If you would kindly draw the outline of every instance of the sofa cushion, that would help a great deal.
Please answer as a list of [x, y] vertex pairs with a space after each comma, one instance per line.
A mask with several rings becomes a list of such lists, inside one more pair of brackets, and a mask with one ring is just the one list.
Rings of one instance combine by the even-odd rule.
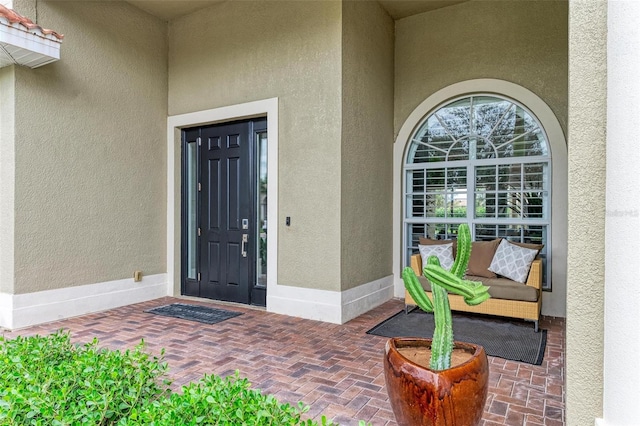
[[[480, 281], [485, 285], [489, 286], [489, 294], [495, 299], [524, 301], [531, 302], [537, 302], [539, 293], [537, 289], [531, 286], [524, 285], [520, 283], [504, 278], [492, 278], [473, 276], [466, 276], [465, 279], [473, 281]], [[431, 291], [431, 287], [429, 281], [423, 276], [418, 277], [418, 278], [423, 288], [427, 291]]]
[[440, 245], [452, 243], [452, 248], [454, 260], [457, 252], [457, 241], [452, 239], [446, 240], [435, 240], [424, 237], [419, 237], [419, 244], [422, 245]]
[[537, 250], [523, 247], [513, 244], [508, 241], [503, 239], [500, 243], [488, 270], [517, 282], [524, 283], [527, 279], [531, 264], [537, 254]]
[[496, 239], [491, 241], [476, 241], [471, 243], [471, 253], [466, 273], [469, 275], [491, 278], [495, 278], [498, 276], [493, 272], [488, 270], [500, 242], [500, 239]]
[[452, 251], [452, 243], [447, 244], [435, 245], [420, 245], [418, 246], [422, 261], [422, 265], [426, 265], [429, 257], [433, 255], [437, 257], [442, 267], [448, 270], [450, 270], [454, 262]]

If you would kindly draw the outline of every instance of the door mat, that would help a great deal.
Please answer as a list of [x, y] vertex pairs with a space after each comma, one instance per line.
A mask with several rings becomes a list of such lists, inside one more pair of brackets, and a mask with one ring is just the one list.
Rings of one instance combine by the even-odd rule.
[[[454, 340], [473, 343], [483, 346], [488, 355], [510, 360], [537, 365], [542, 364], [547, 338], [547, 330], [540, 330], [537, 334], [534, 330], [533, 324], [529, 323], [488, 316], [453, 313], [453, 326]], [[409, 337], [432, 338], [434, 327], [433, 315], [420, 310], [416, 309], [407, 314], [403, 311], [398, 313], [370, 329], [366, 333], [386, 337]]]
[[193, 305], [178, 303], [167, 305], [154, 308], [144, 311], [145, 312], [165, 316], [189, 320], [196, 321], [208, 324], [214, 324], [243, 314], [239, 312], [228, 311], [221, 309], [197, 305]]

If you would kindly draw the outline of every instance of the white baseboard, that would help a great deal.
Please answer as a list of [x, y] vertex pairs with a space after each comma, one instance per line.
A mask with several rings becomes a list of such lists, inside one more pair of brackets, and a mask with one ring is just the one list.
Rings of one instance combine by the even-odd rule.
[[338, 292], [278, 285], [268, 287], [267, 298], [267, 311], [297, 317], [339, 324], [343, 324], [393, 298], [393, 276], [388, 276], [342, 292]]
[[[0, 292], [0, 327], [12, 330], [101, 311], [154, 299], [170, 295], [167, 282], [167, 274], [158, 274], [144, 277], [141, 282], [134, 283], [132, 279], [126, 279], [59, 289], [15, 295]], [[345, 323], [393, 298], [393, 276], [388, 276], [342, 292], [337, 292], [278, 285], [269, 287], [267, 298], [267, 311], [297, 317], [339, 324]]]
[[15, 295], [0, 293], [0, 327], [12, 330], [63, 319], [87, 314], [168, 296], [167, 273], [154, 275], [146, 276], [139, 282], [134, 282], [132, 278], [45, 291]]
[[393, 280], [393, 275], [390, 275], [343, 292], [342, 297], [342, 323], [345, 323], [393, 298], [394, 297]]

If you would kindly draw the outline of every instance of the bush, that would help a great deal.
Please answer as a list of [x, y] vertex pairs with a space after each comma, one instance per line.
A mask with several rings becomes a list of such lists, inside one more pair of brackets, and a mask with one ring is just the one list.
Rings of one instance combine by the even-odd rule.
[[168, 368], [161, 358], [151, 356], [143, 351], [143, 343], [123, 353], [99, 348], [97, 339], [81, 347], [71, 344], [69, 334], [60, 331], [47, 337], [20, 337], [10, 340], [0, 337], [0, 424], [7, 425], [102, 425], [113, 424], [129, 415], [133, 408], [149, 404], [168, 393], [168, 381], [161, 381]]
[[[311, 420], [301, 421], [301, 415], [309, 409], [300, 403], [297, 407], [286, 404], [281, 404], [271, 395], [264, 395], [258, 390], [252, 388], [247, 378], [240, 378], [237, 371], [235, 376], [224, 378], [213, 375], [206, 375], [198, 382], [183, 387], [181, 394], [173, 394], [168, 398], [154, 402], [142, 408], [140, 412], [134, 411], [128, 419], [123, 419], [118, 425], [123, 426], [153, 425], [158, 426], [189, 425], [247, 426], [274, 425], [317, 425], [318, 423]], [[323, 416], [322, 425], [334, 424], [329, 422]]]
[[[159, 358], [144, 352], [144, 341], [133, 349], [122, 352], [99, 348], [97, 339], [86, 345], [72, 345], [69, 333], [60, 331], [49, 336], [20, 337], [10, 340], [0, 337], [0, 425], [109, 425], [130, 426], [147, 425], [164, 426], [187, 425], [249, 426], [272, 425], [319, 426], [318, 422], [301, 417], [309, 409], [301, 403], [296, 407], [278, 402], [276, 398], [252, 388], [247, 379], [235, 375], [224, 379], [213, 375], [205, 375], [200, 381], [183, 387], [181, 393], [171, 393], [168, 387], [170, 383], [166, 378], [167, 366], [163, 361], [164, 350]], [[323, 416], [320, 425], [335, 425]]]

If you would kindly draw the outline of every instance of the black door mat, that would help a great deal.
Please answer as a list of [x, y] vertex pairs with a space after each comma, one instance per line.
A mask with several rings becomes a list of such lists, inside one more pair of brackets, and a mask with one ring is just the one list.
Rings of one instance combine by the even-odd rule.
[[[537, 365], [542, 363], [546, 346], [547, 334], [546, 329], [535, 333], [533, 324], [490, 316], [453, 313], [453, 326], [454, 340], [459, 341], [478, 344], [484, 347], [487, 355]], [[389, 318], [372, 328], [366, 333], [386, 337], [409, 337], [432, 338], [434, 328], [433, 315], [416, 309], [407, 314], [403, 311]]]
[[197, 305], [193, 305], [178, 303], [167, 305], [154, 308], [144, 311], [145, 312], [165, 316], [189, 320], [195, 321], [208, 324], [214, 324], [241, 315], [243, 313]]

